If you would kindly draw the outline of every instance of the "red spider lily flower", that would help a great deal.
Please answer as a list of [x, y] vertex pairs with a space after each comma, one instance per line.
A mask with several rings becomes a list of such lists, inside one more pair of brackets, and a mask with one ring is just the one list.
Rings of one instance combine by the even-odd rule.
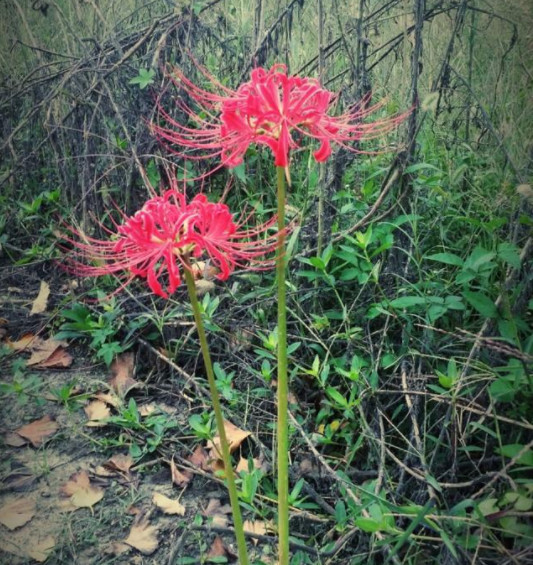
[[332, 152], [331, 144], [336, 143], [352, 151], [361, 152], [353, 143], [363, 139], [376, 138], [396, 127], [408, 114], [404, 114], [363, 124], [364, 119], [381, 107], [381, 103], [368, 107], [365, 100], [351, 110], [341, 115], [335, 116], [329, 114], [338, 98], [334, 93], [323, 88], [317, 79], [288, 75], [284, 64], [276, 64], [269, 70], [257, 68], [252, 71], [250, 80], [234, 90], [225, 87], [200, 67], [202, 72], [212, 85], [213, 92], [207, 91], [195, 85], [178, 69], [174, 70], [173, 83], [194, 103], [190, 106], [182, 95], [177, 98], [177, 105], [188, 120], [188, 125], [174, 119], [161, 107], [161, 113], [169, 127], [152, 124], [153, 130], [163, 141], [172, 144], [174, 153], [185, 158], [198, 158], [220, 157], [222, 166], [234, 167], [240, 164], [249, 145], [253, 143], [265, 145], [271, 149], [277, 166], [288, 168], [290, 151], [300, 147], [299, 141], [310, 137], [320, 144], [313, 154], [317, 162], [326, 161]]
[[84, 256], [83, 261], [68, 258], [66, 268], [73, 273], [84, 276], [96, 276], [117, 273], [127, 276], [122, 288], [137, 276], [145, 278], [151, 290], [157, 295], [166, 298], [182, 283], [180, 268], [191, 268], [190, 260], [210, 260], [217, 271], [217, 278], [225, 281], [236, 267], [259, 269], [273, 265], [264, 256], [277, 248], [277, 233], [269, 232], [278, 219], [274, 217], [269, 221], [254, 228], [242, 227], [248, 218], [236, 223], [226, 204], [209, 202], [204, 194], [197, 195], [188, 204], [183, 193], [173, 188], [166, 191], [163, 195], [151, 198], [131, 217], [124, 216], [124, 222], [117, 226], [117, 233], [109, 232], [113, 236], [108, 240], [101, 240], [89, 237], [72, 228], [69, 229], [76, 237], [63, 236], [63, 240], [69, 243]]

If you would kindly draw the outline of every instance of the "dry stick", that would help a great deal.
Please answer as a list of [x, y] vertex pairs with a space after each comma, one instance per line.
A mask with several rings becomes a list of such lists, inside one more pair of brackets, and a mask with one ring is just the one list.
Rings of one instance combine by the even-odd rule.
[[480, 339], [484, 345], [486, 347], [522, 361], [525, 363], [533, 363], [533, 356], [523, 352], [512, 346], [506, 343], [497, 341], [490, 338], [482, 337], [460, 328], [456, 328], [459, 334], [455, 333], [436, 327], [424, 324], [415, 324], [415, 326], [451, 336], [464, 341], [475, 341]]
[[501, 149], [507, 162], [512, 167], [513, 171], [520, 183], [524, 183], [525, 180], [519, 169], [511, 157], [505, 145], [503, 140], [499, 135], [490, 118], [487, 112], [474, 92], [471, 86], [453, 67], [449, 66], [449, 68], [460, 82], [466, 87], [472, 97], [476, 102], [477, 106], [483, 117], [486, 125], [495, 139], [498, 143], [497, 149]]
[[[302, 437], [315, 457], [321, 464], [329, 475], [338, 483], [342, 483], [344, 486], [349, 497], [354, 501], [357, 506], [361, 506], [361, 499], [353, 492], [351, 483], [338, 475], [335, 471], [327, 462], [317, 449], [290, 410], [288, 414], [291, 421]], [[384, 544], [383, 548], [390, 552], [390, 547], [385, 542], [385, 537], [379, 532], [375, 532], [375, 535], [378, 540]], [[366, 518], [370, 518], [370, 515], [366, 508], [361, 508], [361, 514]], [[397, 565], [402, 565], [395, 555], [390, 559]]]
[[493, 484], [500, 478], [505, 475], [510, 468], [517, 463], [518, 460], [533, 447], [533, 441], [531, 441], [526, 445], [524, 445], [520, 451], [498, 472], [495, 475], [495, 476], [478, 491], [472, 495], [472, 498], [476, 498], [480, 496]]
[[206, 399], [209, 399], [209, 391], [204, 387], [197, 382], [195, 378], [185, 371], [169, 358], [158, 350], [153, 346], [142, 338], [138, 338], [137, 341], [147, 348], [160, 359], [166, 363], [186, 380], [188, 384], [192, 385], [200, 396]]
[[[402, 366], [401, 373], [401, 378], [402, 388], [408, 410], [411, 420], [416, 447], [418, 457], [422, 465], [423, 469], [427, 472], [428, 468], [426, 459], [423, 450], [423, 445], [417, 419], [414, 410], [412, 398], [408, 392], [407, 381], [407, 375], [406, 371]], [[437, 499], [436, 494], [434, 489], [428, 482], [427, 484], [428, 494], [430, 498]]]
[[416, 136], [417, 132], [418, 104], [419, 100], [418, 89], [418, 80], [420, 73], [420, 62], [423, 51], [423, 42], [422, 35], [425, 12], [425, 0], [414, 0], [415, 25], [414, 30], [414, 44], [411, 57], [411, 103], [412, 111], [409, 117], [407, 138], [409, 147], [408, 160], [412, 160], [414, 156], [415, 148], [414, 140]]
[[[516, 426], [521, 427], [527, 430], [533, 431], [533, 424], [516, 420], [495, 414], [480, 406], [478, 408], [464, 405], [455, 401], [450, 397], [446, 397], [437, 395], [423, 391], [410, 390], [409, 394], [429, 397], [432, 401], [449, 404], [454, 402], [455, 408], [483, 416], [486, 416], [494, 419], [500, 422]], [[373, 394], [386, 394], [397, 395], [400, 391], [393, 389], [380, 389], [382, 390], [373, 391]]]
[[134, 161], [146, 187], [151, 195], [154, 195], [156, 192], [152, 186], [145, 170], [140, 160], [135, 146], [133, 143], [127, 127], [123, 118], [122, 113], [119, 108], [114, 99], [112, 91], [104, 78], [101, 81], [107, 93], [110, 102], [116, 115], [118, 118], [125, 136], [129, 144], [131, 153], [132, 153]]
[[[17, 126], [10, 134], [4, 143], [1, 148], [9, 147], [14, 157], [16, 157], [12, 143], [13, 138], [40, 108], [55, 97], [57, 93], [61, 92], [65, 83], [78, 72], [84, 72], [88, 69], [84, 68], [94, 56], [87, 60], [85, 59], [78, 61], [74, 68], [67, 72], [59, 84], [54, 88], [37, 104], [31, 108], [21, 120]], [[135, 50], [142, 46], [149, 36], [148, 32], [152, 33], [156, 26], [164, 24], [176, 17], [172, 14], [166, 15], [155, 21], [138, 41], [134, 44]], [[50, 132], [46, 138], [42, 140], [36, 148], [23, 159], [19, 166], [20, 167], [45, 145], [50, 137], [60, 126], [58, 123]], [[130, 48], [126, 54], [109, 70], [103, 76], [105, 78], [121, 64], [134, 54], [133, 48]], [[71, 110], [64, 116], [61, 123], [64, 123], [76, 110], [79, 104], [75, 104]], [[100, 83], [100, 81], [96, 81], [86, 93], [86, 98], [93, 92]], [[206, 8], [220, 1], [216, 0], [206, 7]], [[109, 52], [114, 52], [113, 49], [108, 49]]]
[[[341, 30], [341, 36], [333, 41], [325, 47], [326, 57], [333, 55], [340, 47], [340, 43], [344, 43], [343, 37], [345, 34], [349, 34], [356, 30], [357, 26], [356, 25], [344, 30], [346, 31]], [[386, 4], [381, 6], [365, 18], [364, 17], [363, 24], [369, 22], [375, 17], [395, 4], [399, 3], [400, 0], [391, 0]], [[317, 67], [318, 56], [315, 56], [302, 66], [297, 72], [297, 74], [310, 73]], [[352, 58], [350, 58], [354, 67]]]
[[276, 29], [283, 21], [287, 14], [289, 14], [293, 9], [295, 4], [301, 0], [292, 0], [286, 7], [276, 20], [270, 27], [266, 32], [259, 44], [251, 55], [248, 63], [241, 74], [239, 81], [239, 84], [243, 82], [249, 71], [252, 67], [255, 59], [263, 48], [265, 44], [269, 39], [272, 34]]

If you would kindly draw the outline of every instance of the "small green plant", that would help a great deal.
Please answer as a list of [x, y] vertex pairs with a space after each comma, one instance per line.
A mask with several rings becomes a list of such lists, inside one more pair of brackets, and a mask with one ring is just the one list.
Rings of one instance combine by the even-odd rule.
[[60, 387], [50, 389], [50, 394], [69, 411], [73, 411], [77, 409], [91, 397], [91, 393], [79, 393], [77, 385], [75, 382], [71, 382]]
[[174, 428], [178, 425], [168, 414], [160, 410], [156, 410], [145, 416], [141, 415], [136, 402], [134, 398], [130, 398], [127, 405], [119, 407], [117, 415], [110, 416], [106, 421], [109, 424], [117, 427], [123, 431], [115, 441], [114, 445], [128, 445], [130, 454], [136, 461], [149, 453], [153, 453], [163, 442], [167, 431]]
[[206, 440], [210, 440], [214, 438], [215, 424], [213, 416], [214, 415], [204, 412], [200, 414], [194, 414], [189, 417], [189, 424], [194, 433], [199, 439]]
[[96, 312], [81, 304], [74, 304], [71, 308], [62, 310], [59, 315], [68, 321], [62, 323], [55, 337], [57, 339], [89, 339], [89, 345], [95, 353], [95, 357], [102, 360], [109, 366], [115, 357], [129, 348], [131, 343], [123, 343], [120, 338], [121, 331], [125, 325], [121, 310], [116, 304], [115, 299], [110, 299], [103, 306], [103, 312]]
[[152, 69], [140, 68], [136, 77], [132, 78], [129, 82], [129, 84], [134, 85], [138, 85], [141, 90], [154, 83], [155, 71]]

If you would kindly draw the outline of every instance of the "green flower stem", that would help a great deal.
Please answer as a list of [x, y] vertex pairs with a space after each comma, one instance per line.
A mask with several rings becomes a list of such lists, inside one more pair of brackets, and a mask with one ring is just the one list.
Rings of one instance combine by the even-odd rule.
[[279, 538], [278, 565], [289, 565], [289, 535], [288, 472], [288, 385], [287, 362], [286, 293], [285, 283], [286, 269], [285, 246], [285, 171], [283, 167], [277, 167], [278, 237], [278, 249], [276, 263], [278, 310], [278, 380], [277, 384], [278, 392], [277, 434], [278, 484], [278, 532]]
[[185, 268], [185, 278], [188, 292], [193, 311], [208, 381], [216, 421], [217, 429], [220, 438], [221, 452], [224, 465], [233, 516], [240, 565], [248, 565], [249, 563], [241, 513], [231, 460], [230, 451], [224, 426], [224, 421], [216, 384], [213, 368], [204, 327], [193, 276], [190, 270], [190, 264], [188, 258], [184, 258]]

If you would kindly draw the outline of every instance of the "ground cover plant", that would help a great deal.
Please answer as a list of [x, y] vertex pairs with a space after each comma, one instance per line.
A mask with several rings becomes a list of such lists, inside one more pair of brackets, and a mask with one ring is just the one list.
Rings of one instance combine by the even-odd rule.
[[4, 563], [478, 563], [529, 563], [532, 537], [531, 228], [531, 62], [528, 58], [529, 4], [412, 0], [273, 3], [262, 0], [188, 2], [170, 8], [165, 2], [35, 3], [30, 7], [10, 0], [2, 34], [1, 281], [2, 449], [0, 507], [0, 557]]

